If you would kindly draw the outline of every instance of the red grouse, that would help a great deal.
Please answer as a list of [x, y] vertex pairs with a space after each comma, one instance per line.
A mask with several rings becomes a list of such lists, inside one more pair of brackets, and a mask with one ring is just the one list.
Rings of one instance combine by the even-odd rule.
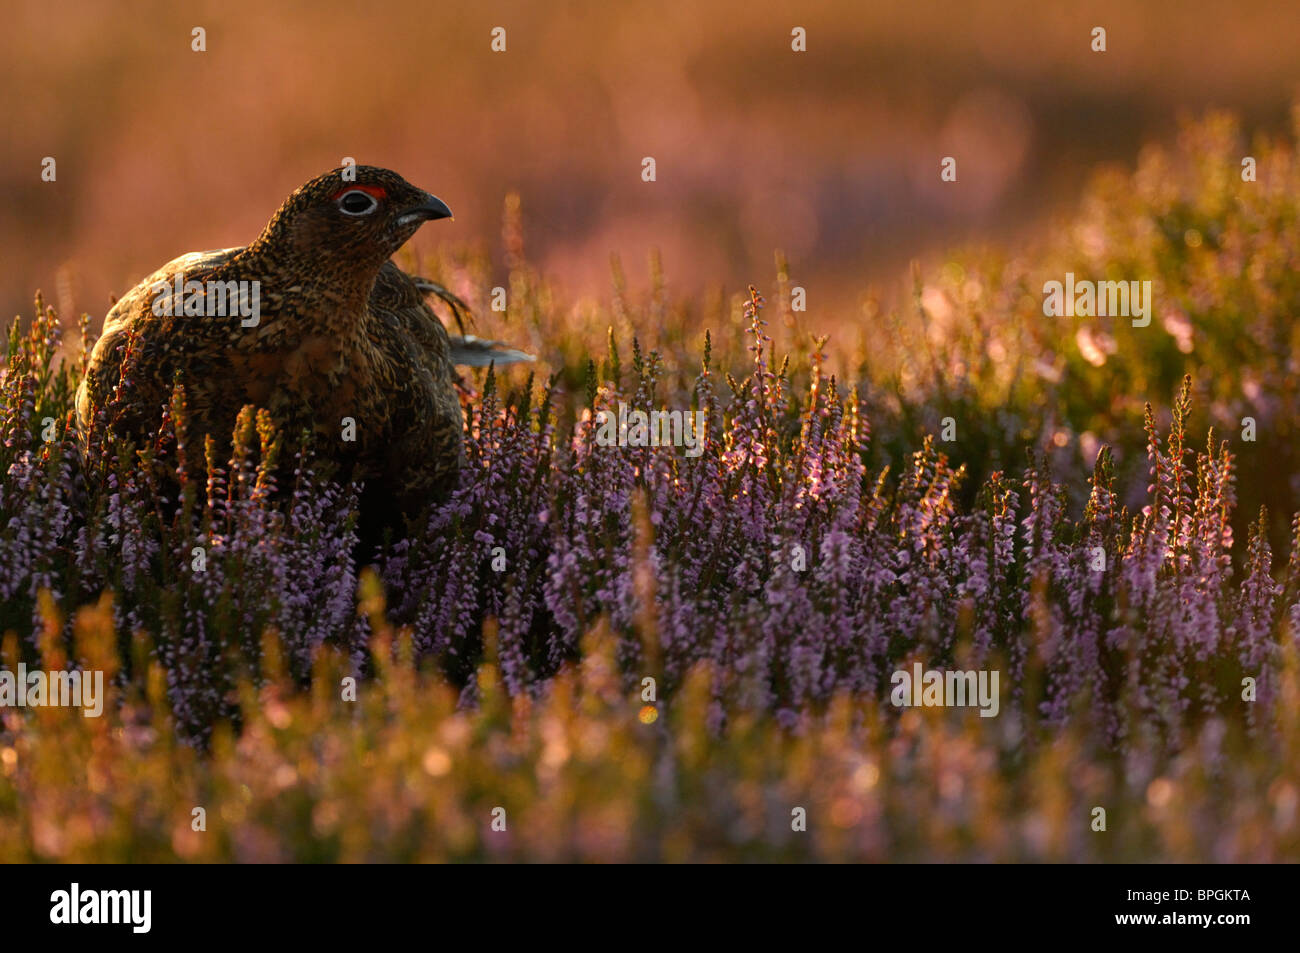
[[143, 447], [156, 434], [175, 382], [182, 383], [188, 406], [187, 447], [202, 447], [205, 434], [227, 449], [238, 413], [247, 403], [268, 410], [287, 439], [309, 430], [318, 450], [342, 466], [343, 476], [366, 481], [368, 497], [383, 500], [409, 516], [453, 485], [461, 463], [463, 422], [453, 363], [507, 363], [531, 357], [492, 342], [451, 337], [423, 298], [430, 291], [458, 304], [443, 288], [403, 273], [389, 258], [427, 221], [451, 217], [451, 210], [440, 200], [382, 168], [359, 166], [320, 175], [291, 194], [255, 241], [246, 247], [187, 254], [169, 263], [128, 292], [109, 312], [77, 396], [77, 420], [82, 439], [89, 444], [93, 435], [128, 439]]

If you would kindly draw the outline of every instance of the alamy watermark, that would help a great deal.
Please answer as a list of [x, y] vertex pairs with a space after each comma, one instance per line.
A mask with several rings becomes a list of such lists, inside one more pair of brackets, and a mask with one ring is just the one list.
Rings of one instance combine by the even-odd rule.
[[104, 697], [104, 672], [97, 670], [89, 672], [61, 670], [50, 672], [39, 670], [28, 671], [24, 663], [19, 663], [17, 673], [0, 668], [0, 707], [82, 707], [84, 717], [98, 717], [103, 713]]
[[1064, 283], [1053, 280], [1045, 282], [1043, 289], [1044, 298], [1043, 314], [1050, 317], [1070, 316], [1131, 317], [1133, 327], [1145, 327], [1150, 324], [1152, 315], [1152, 281], [1106, 281], [1076, 280], [1073, 272], [1067, 272]]
[[205, 283], [185, 280], [183, 273], [177, 272], [173, 283], [161, 280], [150, 287], [155, 296], [152, 307], [154, 316], [175, 316], [240, 317], [242, 327], [256, 327], [260, 320], [260, 281], [234, 280], [226, 281], [210, 280]]
[[626, 403], [620, 402], [617, 414], [607, 410], [601, 410], [596, 413], [596, 443], [601, 446], [637, 447], [654, 446], [668, 446], [685, 447], [687, 457], [697, 457], [702, 453], [706, 422], [705, 411], [654, 410], [648, 413], [640, 410], [629, 410]]
[[926, 671], [918, 661], [912, 671], [896, 670], [890, 678], [894, 686], [890, 696], [891, 703], [898, 707], [980, 707], [980, 717], [996, 717], [999, 711], [999, 671], [971, 670]]
[[72, 882], [69, 890], [52, 891], [50, 921], [54, 924], [122, 924], [131, 925], [134, 933], [141, 934], [151, 932], [151, 890], [82, 890], [78, 882]]

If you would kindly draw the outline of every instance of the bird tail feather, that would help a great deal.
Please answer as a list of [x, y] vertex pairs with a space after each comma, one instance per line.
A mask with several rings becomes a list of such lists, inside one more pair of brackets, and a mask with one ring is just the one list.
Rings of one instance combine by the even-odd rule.
[[509, 346], [502, 342], [487, 340], [465, 334], [465, 320], [472, 320], [470, 309], [463, 300], [440, 284], [419, 276], [412, 276], [413, 281], [422, 294], [435, 296], [448, 305], [462, 334], [450, 336], [452, 361], [454, 365], [480, 367], [495, 363], [499, 365], [535, 361], [534, 356]]
[[464, 366], [483, 367], [494, 363], [498, 366], [508, 364], [535, 361], [534, 356], [514, 348], [502, 342], [486, 340], [470, 335], [450, 335], [452, 364]]
[[412, 280], [419, 291], [426, 296], [433, 295], [445, 303], [450, 309], [460, 331], [464, 333], [466, 323], [473, 324], [472, 313], [464, 300], [443, 286], [429, 279], [418, 276], [411, 276]]

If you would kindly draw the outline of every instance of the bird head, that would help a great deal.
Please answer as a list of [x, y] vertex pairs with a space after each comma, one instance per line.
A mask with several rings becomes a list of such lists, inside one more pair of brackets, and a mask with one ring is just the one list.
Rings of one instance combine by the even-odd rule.
[[438, 198], [414, 186], [394, 172], [380, 167], [348, 166], [320, 175], [295, 191], [279, 208], [257, 242], [261, 246], [301, 257], [303, 261], [317, 261], [326, 258], [366, 271], [376, 270], [414, 235], [423, 222], [452, 217], [451, 209]]

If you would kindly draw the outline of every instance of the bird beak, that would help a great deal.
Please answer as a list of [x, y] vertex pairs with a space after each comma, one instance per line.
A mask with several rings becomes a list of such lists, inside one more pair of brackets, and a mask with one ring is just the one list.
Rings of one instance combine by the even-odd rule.
[[453, 219], [452, 213], [449, 207], [439, 199], [426, 193], [424, 201], [403, 211], [398, 220], [399, 225], [405, 225], [415, 221], [429, 221], [441, 219]]

